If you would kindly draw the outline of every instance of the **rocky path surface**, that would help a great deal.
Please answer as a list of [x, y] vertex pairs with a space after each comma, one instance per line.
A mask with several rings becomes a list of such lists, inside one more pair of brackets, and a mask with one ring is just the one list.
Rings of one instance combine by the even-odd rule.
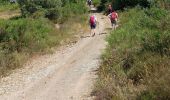
[[97, 13], [95, 13], [99, 21], [99, 26], [97, 30], [97, 33], [95, 37], [88, 37], [84, 36], [84, 38], [79, 39], [79, 40], [76, 44], [68, 46], [62, 47], [53, 54], [47, 55], [43, 55], [45, 56], [35, 58], [31, 60], [26, 64], [24, 68], [16, 70], [11, 75], [0, 80], [0, 100], [91, 100], [90, 94], [92, 90], [95, 79], [96, 78], [95, 71], [100, 63], [100, 57], [102, 53], [102, 52], [106, 46], [106, 44], [105, 40], [106, 35], [102, 33], [106, 33], [106, 29], [110, 27], [109, 25], [110, 25], [109, 21], [107, 17], [101, 14]]

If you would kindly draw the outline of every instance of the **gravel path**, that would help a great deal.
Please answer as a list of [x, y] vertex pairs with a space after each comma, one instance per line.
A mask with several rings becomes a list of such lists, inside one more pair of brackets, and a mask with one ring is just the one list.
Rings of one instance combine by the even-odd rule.
[[[91, 37], [81, 38], [76, 44], [64, 47], [62, 47], [53, 54], [43, 56], [34, 58], [27, 63], [24, 68], [16, 70], [11, 75], [0, 80], [0, 100], [91, 100], [90, 94], [92, 90], [93, 84], [96, 78], [95, 71], [97, 69], [100, 62], [100, 57], [106, 45], [106, 43], [104, 40], [106, 36], [105, 34], [98, 34], [94, 37]], [[103, 14], [96, 13], [96, 17], [97, 16], [100, 23], [99, 24], [98, 32], [96, 33], [105, 33], [105, 29], [110, 27], [109, 26], [109, 21], [107, 17], [102, 15]]]

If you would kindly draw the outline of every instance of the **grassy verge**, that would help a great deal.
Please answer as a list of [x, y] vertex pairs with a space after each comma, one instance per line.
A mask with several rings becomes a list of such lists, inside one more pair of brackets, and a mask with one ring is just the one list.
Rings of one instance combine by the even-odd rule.
[[120, 27], [116, 31], [112, 32], [110, 36], [107, 39], [108, 43], [109, 43], [108, 47], [106, 51], [102, 57], [103, 61], [98, 71], [98, 75], [99, 77], [96, 83], [94, 91], [94, 95], [96, 95], [96, 100], [166, 100], [170, 99], [170, 78], [167, 76], [170, 76], [170, 67], [169, 69], [170, 63], [169, 61], [170, 57], [170, 15], [169, 11], [164, 9], [158, 8], [153, 8], [147, 9], [135, 8], [121, 13], [121, 19]]

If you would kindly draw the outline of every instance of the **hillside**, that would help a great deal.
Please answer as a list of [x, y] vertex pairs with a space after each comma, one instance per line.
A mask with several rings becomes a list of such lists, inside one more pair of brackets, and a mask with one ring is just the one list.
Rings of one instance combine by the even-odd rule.
[[22, 68], [16, 69], [13, 73], [6, 77], [3, 77], [0, 82], [0, 98], [3, 100], [40, 100], [93, 100], [94, 97], [91, 97], [92, 88], [96, 78], [95, 71], [98, 67], [100, 63], [100, 57], [102, 52], [105, 48], [106, 44], [104, 40], [106, 36], [106, 34], [110, 28], [109, 19], [105, 16], [100, 13], [94, 13], [100, 23], [97, 29], [96, 36], [92, 37], [90, 36], [90, 32], [84, 33], [77, 41], [70, 44], [64, 45], [54, 49], [54, 53], [41, 56], [34, 57], [29, 60]]
[[[113, 2], [108, 1], [110, 0], [102, 0], [101, 2], [108, 4], [113, 3], [113, 8], [119, 9], [120, 20], [119, 27], [116, 31], [112, 31], [110, 35], [107, 38], [108, 45], [106, 50], [102, 57], [103, 61], [98, 71], [98, 80], [94, 89], [94, 95], [96, 96], [96, 100], [169, 100], [170, 98], [169, 94], [170, 94], [170, 62], [170, 28], [169, 30], [170, 24], [170, 13], [169, 11], [170, 3], [168, 0], [162, 1], [149, 2], [148, 7], [147, 8], [141, 0], [135, 0], [139, 2], [133, 2], [129, 3], [125, 0], [120, 1], [116, 0]], [[128, 4], [123, 6], [126, 8], [122, 8], [119, 4], [123, 4], [125, 3]], [[108, 6], [105, 7], [103, 4], [99, 7], [103, 7], [104, 10]], [[117, 2], [117, 5], [114, 3]], [[139, 4], [136, 6], [134, 5]]]
[[[79, 35], [87, 31], [87, 26], [86, 28], [87, 20], [87, 14], [88, 9], [83, 1], [81, 2], [76, 2], [72, 1], [68, 2], [64, 0], [50, 0], [52, 1], [41, 0], [40, 2], [36, 1], [26, 1], [20, 0], [16, 3], [9, 3], [9, 0], [3, 0], [5, 1], [0, 1], [0, 76], [5, 76], [11, 73], [11, 71], [16, 69], [22, 67], [23, 65], [30, 57], [38, 55], [45, 54], [51, 52], [53, 52], [53, 48], [57, 47], [61, 45], [66, 44], [73, 41], [76, 41], [77, 37], [77, 35]], [[81, 17], [76, 15], [81, 14]], [[72, 24], [71, 26], [69, 25]]]
[[[89, 8], [96, 10], [96, 8], [86, 6], [86, 1], [76, 0], [18, 0], [17, 3], [11, 3], [7, 0], [0, 1], [0, 83], [0, 98], [3, 100], [57, 100], [93, 100], [169, 100], [170, 98], [170, 27], [170, 4], [169, 0], [93, 0], [93, 4], [96, 6], [98, 11], [88, 11]], [[109, 22], [108, 13], [108, 5], [111, 4], [113, 9], [119, 14], [118, 25], [117, 30], [112, 30]], [[95, 15], [99, 22], [97, 26], [96, 36], [93, 37], [89, 36], [90, 31], [88, 27], [89, 22], [88, 21], [89, 15]]]

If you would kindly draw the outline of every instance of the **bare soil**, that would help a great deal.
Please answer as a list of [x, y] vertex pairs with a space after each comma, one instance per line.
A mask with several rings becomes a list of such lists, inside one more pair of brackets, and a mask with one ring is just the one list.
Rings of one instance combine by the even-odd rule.
[[0, 19], [8, 19], [16, 16], [20, 16], [20, 11], [18, 10], [14, 11], [8, 11], [0, 12]]

